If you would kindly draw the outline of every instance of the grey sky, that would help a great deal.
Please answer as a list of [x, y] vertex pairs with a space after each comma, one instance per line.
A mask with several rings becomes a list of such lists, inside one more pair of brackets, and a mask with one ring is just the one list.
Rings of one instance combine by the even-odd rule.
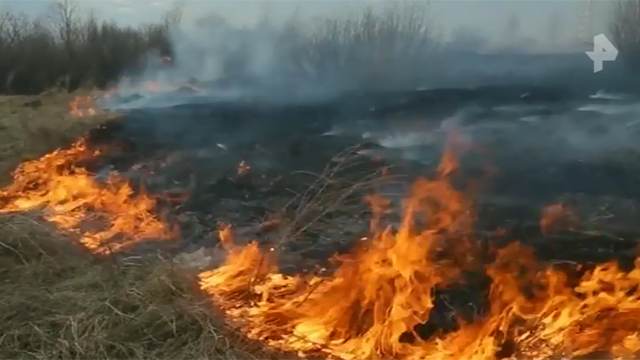
[[[431, 13], [440, 35], [446, 38], [465, 32], [480, 35], [495, 43], [506, 42], [522, 43], [526, 42], [542, 49], [554, 49], [568, 46], [580, 37], [585, 40], [600, 32], [606, 32], [608, 20], [612, 11], [614, 1], [596, 0], [591, 1], [591, 18], [586, 17], [588, 0], [432, 0], [431, 5]], [[302, 16], [342, 16], [368, 5], [381, 6], [385, 2], [381, 0], [350, 0], [346, 1], [332, 0], [281, 0], [277, 1], [255, 0], [179, 0], [184, 5], [186, 18], [196, 17], [211, 13], [217, 13], [238, 24], [250, 24], [267, 11], [273, 18], [285, 18], [295, 11]], [[176, 4], [176, 0], [77, 0], [85, 10], [93, 9], [96, 15], [122, 23], [135, 24], [155, 21]], [[50, 7], [51, 0], [0, 0], [0, 7], [12, 9], [36, 15], [45, 15]]]

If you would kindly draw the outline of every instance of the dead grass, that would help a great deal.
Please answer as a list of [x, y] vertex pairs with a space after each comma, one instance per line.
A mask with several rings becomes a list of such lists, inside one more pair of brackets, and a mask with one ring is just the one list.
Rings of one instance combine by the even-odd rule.
[[25, 215], [0, 216], [0, 343], [0, 359], [256, 359], [241, 349], [247, 345], [222, 330], [221, 324], [212, 316], [210, 304], [192, 287], [193, 278], [158, 256], [146, 258], [96, 259], [74, 246], [68, 239], [58, 236], [52, 228]]
[[[0, 215], [0, 359], [202, 359], [241, 360], [275, 358], [261, 351], [259, 347], [226, 330], [221, 317], [216, 314], [210, 301], [198, 291], [194, 274], [157, 255], [99, 258], [89, 254], [35, 214]], [[69, 114], [68, 104], [75, 96], [89, 93], [68, 94], [57, 90], [36, 96], [0, 96], [0, 186], [10, 180], [10, 173], [21, 161], [36, 158], [49, 151], [68, 144], [92, 128], [117, 116], [111, 113], [76, 119]]]
[[385, 188], [402, 183], [403, 176], [386, 174], [391, 168], [372, 168], [368, 159], [359, 155], [357, 146], [348, 148], [334, 156], [326, 167], [318, 174], [309, 172], [297, 171], [290, 176], [302, 176], [306, 178], [299, 181], [309, 184], [302, 193], [295, 193], [291, 200], [281, 210], [280, 218], [286, 219], [281, 226], [280, 243], [297, 241], [301, 236], [305, 235], [317, 238], [327, 233], [328, 229], [344, 229], [344, 224], [340, 225], [337, 221], [348, 219], [350, 226], [358, 228], [357, 224], [361, 222], [358, 232], [366, 233], [371, 218], [370, 207], [364, 200], [366, 195], [376, 194], [385, 195]]
[[[68, 105], [72, 98], [82, 93], [69, 94], [61, 91], [50, 91], [37, 96], [0, 96], [0, 184], [4, 184], [9, 178], [9, 173], [16, 165], [22, 161], [35, 158], [58, 147], [66, 145], [93, 127], [115, 117], [115, 115], [107, 113], [85, 118], [75, 118], [70, 116]], [[85, 91], [83, 95], [89, 94]]]

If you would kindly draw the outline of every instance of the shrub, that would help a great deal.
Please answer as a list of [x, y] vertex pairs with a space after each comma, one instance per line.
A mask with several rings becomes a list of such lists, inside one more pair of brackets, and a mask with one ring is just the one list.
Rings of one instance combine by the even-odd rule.
[[34, 94], [55, 86], [71, 91], [81, 86], [97, 86], [102, 87], [118, 79], [125, 71], [143, 67], [147, 54], [171, 55], [168, 32], [171, 22], [178, 19], [168, 17], [162, 23], [135, 28], [119, 26], [114, 23], [97, 21], [92, 15], [82, 18], [77, 14], [75, 4], [69, 0], [64, 0], [56, 4], [52, 23], [48, 25], [44, 19], [31, 19], [24, 15], [7, 12], [0, 14], [0, 92], [12, 94]]

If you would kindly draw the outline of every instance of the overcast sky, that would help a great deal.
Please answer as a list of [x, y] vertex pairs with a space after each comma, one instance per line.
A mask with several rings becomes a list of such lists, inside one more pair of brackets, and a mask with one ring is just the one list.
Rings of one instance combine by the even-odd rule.
[[[545, 48], [555, 48], [562, 47], [580, 37], [585, 40], [600, 32], [606, 32], [608, 20], [611, 16], [613, 1], [597, 0], [592, 1], [590, 21], [586, 16], [588, 0], [434, 0], [430, 2], [431, 14], [441, 35], [446, 38], [463, 33], [480, 35], [492, 41], [530, 39], [539, 46]], [[236, 24], [251, 24], [267, 11], [273, 18], [285, 18], [294, 11], [304, 16], [337, 16], [356, 11], [366, 5], [380, 6], [384, 1], [378, 0], [282, 0], [278, 1], [256, 0], [179, 0], [185, 10], [185, 18], [202, 16], [207, 14], [218, 13]], [[156, 21], [168, 10], [176, 5], [176, 0], [76, 0], [86, 10], [92, 9], [97, 16], [126, 24], [137, 24]], [[35, 15], [45, 15], [50, 8], [51, 0], [0, 0], [0, 7], [16, 10]]]

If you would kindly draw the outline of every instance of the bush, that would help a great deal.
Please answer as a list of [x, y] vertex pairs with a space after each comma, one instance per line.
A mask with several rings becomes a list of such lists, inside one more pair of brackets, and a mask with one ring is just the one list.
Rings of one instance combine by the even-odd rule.
[[187, 81], [191, 78], [203, 82], [216, 82], [221, 85], [269, 96], [279, 96], [288, 101], [293, 96], [331, 94], [353, 90], [379, 90], [408, 89], [423, 85], [434, 72], [434, 56], [436, 47], [428, 17], [428, 3], [420, 2], [387, 3], [383, 8], [369, 8], [356, 15], [303, 21], [296, 12], [285, 24], [274, 24], [266, 16], [254, 26], [237, 27], [216, 16], [202, 18], [171, 33], [175, 54], [173, 67], [158, 70], [150, 67], [144, 75], [144, 79]]
[[325, 20], [315, 31], [306, 45], [306, 57], [305, 61], [320, 74], [327, 70], [337, 73], [342, 79], [345, 75], [354, 79], [358, 87], [368, 89], [416, 87], [424, 81], [434, 44], [432, 40], [431, 28], [427, 18], [428, 10], [425, 3], [400, 3], [386, 8], [380, 13], [368, 8], [355, 18], [342, 20]]
[[55, 86], [71, 91], [81, 86], [95, 86], [102, 87], [118, 79], [126, 71], [144, 67], [146, 56], [151, 52], [163, 56], [171, 56], [171, 49], [169, 43], [169, 27], [177, 18], [168, 18], [162, 23], [138, 28], [124, 27], [108, 22], [98, 22], [92, 15], [83, 19], [78, 16], [74, 3], [69, 0], [64, 0], [56, 4], [52, 25], [48, 26], [43, 19], [33, 20], [26, 16], [7, 12], [0, 14], [0, 92], [12, 94], [34, 94]]
[[[96, 20], [94, 16], [80, 17], [72, 0], [58, 0], [50, 25], [8, 12], [0, 16], [0, 93], [34, 94], [55, 86], [71, 91], [82, 86], [103, 87], [125, 75], [141, 73], [145, 76], [161, 73], [181, 80], [218, 81], [243, 86], [268, 86], [268, 93], [293, 93], [324, 88], [329, 91], [405, 89], [423, 85], [433, 72], [435, 48], [428, 16], [428, 2], [392, 3], [376, 10], [370, 8], [355, 16], [322, 19], [302, 25], [297, 13], [283, 26], [276, 26], [265, 19], [252, 28], [236, 28], [219, 17], [211, 16], [196, 21], [193, 28], [179, 29], [175, 26], [180, 20], [180, 10], [172, 10], [160, 23], [134, 28]], [[172, 67], [152, 66], [163, 62], [152, 62], [149, 53], [159, 59], [168, 56], [175, 60]]]

